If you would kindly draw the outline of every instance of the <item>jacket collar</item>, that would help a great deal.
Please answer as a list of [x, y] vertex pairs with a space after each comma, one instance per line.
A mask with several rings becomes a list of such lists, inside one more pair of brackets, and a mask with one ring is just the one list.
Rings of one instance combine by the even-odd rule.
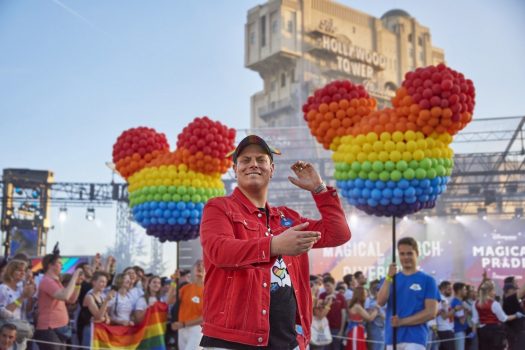
[[[252, 203], [238, 187], [236, 187], [233, 192], [230, 196], [241, 203], [250, 213], [258, 213], [260, 212], [258, 208]], [[266, 202], [265, 206], [270, 214], [271, 218], [273, 216], [281, 216], [281, 212], [277, 209], [273, 207], [267, 202]]]

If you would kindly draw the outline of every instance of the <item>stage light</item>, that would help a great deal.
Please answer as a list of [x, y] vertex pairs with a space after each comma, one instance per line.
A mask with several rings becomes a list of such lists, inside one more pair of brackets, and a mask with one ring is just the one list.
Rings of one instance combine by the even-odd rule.
[[478, 217], [484, 219], [482, 220], [487, 220], [487, 209], [485, 208], [478, 208], [477, 211]]
[[86, 220], [90, 221], [94, 221], [95, 219], [95, 209], [93, 208], [87, 208], [86, 215]]
[[404, 216], [403, 219], [403, 221], [408, 222], [406, 221], [410, 221], [409, 220], [408, 216]]
[[357, 223], [359, 219], [358, 215], [354, 214], [351, 214], [350, 219], [350, 221], [354, 224], [356, 224]]
[[523, 217], [523, 210], [524, 212], [523, 208], [515, 208], [515, 213], [514, 217], [517, 219], [519, 219]]
[[68, 213], [66, 207], [60, 207], [59, 210], [59, 221], [62, 222], [66, 221]]
[[430, 221], [430, 217], [425, 215], [423, 218], [426, 223], [428, 223]]

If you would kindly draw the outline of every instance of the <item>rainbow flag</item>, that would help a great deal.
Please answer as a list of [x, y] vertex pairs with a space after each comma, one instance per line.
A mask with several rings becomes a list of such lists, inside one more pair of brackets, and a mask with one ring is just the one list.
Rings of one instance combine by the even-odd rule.
[[99, 323], [94, 324], [92, 339], [92, 349], [104, 348], [131, 350], [137, 349], [160, 350], [166, 350], [164, 336], [166, 328], [168, 305], [162, 302], [158, 302], [148, 308], [144, 319], [142, 323], [131, 327], [123, 326], [110, 325]]

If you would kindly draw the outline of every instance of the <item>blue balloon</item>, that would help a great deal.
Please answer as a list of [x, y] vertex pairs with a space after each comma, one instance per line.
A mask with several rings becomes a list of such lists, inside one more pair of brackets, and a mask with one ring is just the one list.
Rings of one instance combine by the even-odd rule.
[[363, 188], [364, 186], [364, 182], [361, 178], [357, 178], [354, 183], [356, 188]]
[[370, 198], [370, 196], [371, 192], [370, 189], [366, 188], [364, 188], [361, 192], [361, 197], [366, 199]]
[[159, 208], [162, 209], [166, 209], [167, 207], [167, 203], [165, 202], [160, 202], [158, 205]]
[[[371, 192], [371, 198], [376, 201], [380, 200], [382, 196], [382, 191], [378, 189], [373, 189]], [[374, 205], [373, 205], [371, 206], [376, 206]]]
[[390, 199], [388, 198], [383, 198], [385, 197], [381, 198], [380, 202], [380, 206], [381, 205], [385, 206], [390, 204]]
[[403, 201], [402, 197], [393, 197], [391, 201], [393, 203], [391, 204], [397, 205], [401, 204]]
[[174, 202], [168, 202], [167, 208], [171, 210], [177, 209], [176, 208], [176, 203]]
[[396, 198], [402, 198], [404, 194], [403, 190], [399, 189], [400, 188], [395, 188], [393, 191], [393, 197]]
[[149, 203], [149, 209], [157, 209], [158, 205], [158, 203], [154, 201], [150, 202]]
[[386, 187], [386, 183], [380, 180], [379, 180], [375, 182], [375, 187], [380, 190], [385, 189]]
[[161, 217], [163, 214], [163, 210], [161, 209], [155, 209], [154, 212], [154, 216], [157, 217]]
[[414, 187], [409, 187], [405, 189], [404, 193], [404, 197], [415, 197], [416, 193], [416, 191]]
[[172, 217], [168, 219], [168, 224], [171, 225], [175, 225], [177, 221], [175, 218]]
[[375, 200], [371, 198], [367, 200], [367, 204], [372, 207], [376, 207], [378, 204], [379, 203]]
[[199, 219], [195, 218], [191, 218], [190, 217], [189, 222], [191, 225], [195, 225], [199, 224]]
[[158, 223], [158, 222], [157, 218], [153, 217], [151, 217], [150, 220], [151, 224], [153, 225]]
[[409, 187], [410, 185], [409, 181], [405, 179], [401, 179], [398, 183], [398, 184], [397, 188], [398, 187], [401, 189], [405, 189]]
[[391, 180], [388, 180], [386, 184], [388, 188], [393, 189], [397, 187], [397, 186], [396, 182], [395, 182]]
[[182, 210], [186, 209], [186, 203], [184, 201], [181, 201], [177, 202], [177, 208], [178, 210]]
[[171, 217], [172, 217], [172, 211], [168, 210], [170, 209], [165, 209], [163, 212], [163, 217], [167, 219]]
[[407, 203], [411, 204], [416, 202], [417, 199], [415, 195], [413, 196], [411, 196], [405, 197], [404, 201]]
[[365, 187], [369, 189], [371, 189], [375, 188], [375, 185], [373, 181], [367, 179], [366, 181], [365, 179]]
[[187, 209], [191, 210], [195, 208], [195, 203], [191, 202], [187, 202], [186, 205], [186, 209]]
[[166, 224], [167, 220], [164, 218], [159, 218], [157, 219], [159, 224]]
[[185, 217], [180, 217], [177, 219], [177, 223], [181, 225], [185, 225], [187, 221]]
[[420, 182], [420, 186], [421, 188], [425, 188], [430, 187], [431, 183], [429, 179], [422, 179]]
[[196, 203], [196, 209], [200, 210], [201, 212], [203, 209], [205, 204], [200, 202], [198, 203]]
[[356, 199], [360, 197], [361, 195], [361, 190], [359, 188], [355, 188], [352, 190], [351, 197], [351, 198], [355, 198]]
[[410, 185], [414, 187], [418, 187], [419, 186], [419, 182], [421, 182], [417, 179], [413, 179], [410, 181]]
[[385, 198], [391, 198], [393, 194], [391, 189], [389, 188], [384, 188], [382, 192], [382, 196]]

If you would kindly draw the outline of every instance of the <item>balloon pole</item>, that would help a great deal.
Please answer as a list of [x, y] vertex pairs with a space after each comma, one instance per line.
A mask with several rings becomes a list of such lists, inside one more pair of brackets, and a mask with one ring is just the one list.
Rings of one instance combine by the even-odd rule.
[[[392, 261], [395, 265], [396, 261], [396, 218], [394, 215], [392, 218]], [[392, 315], [397, 315], [396, 298], [396, 278], [395, 274], [392, 281], [393, 295], [392, 293], [393, 298], [393, 302]], [[397, 327], [393, 327], [393, 349], [396, 350], [397, 348]]]

